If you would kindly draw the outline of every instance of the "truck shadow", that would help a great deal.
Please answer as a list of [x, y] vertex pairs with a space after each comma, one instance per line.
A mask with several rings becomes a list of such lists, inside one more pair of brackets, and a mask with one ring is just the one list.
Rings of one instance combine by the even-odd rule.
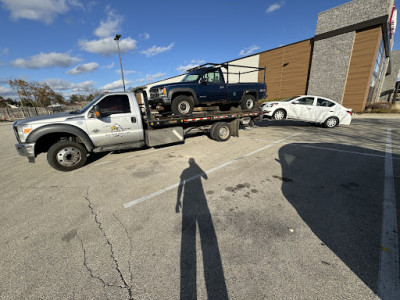
[[294, 126], [303, 127], [321, 127], [321, 125], [316, 124], [312, 123], [308, 123], [303, 121], [291, 120], [282, 120], [278, 121], [269, 119], [264, 119], [260, 121], [255, 122], [258, 127], [290, 127]]
[[197, 255], [196, 246], [196, 228], [199, 231], [204, 270], [204, 275], [208, 299], [228, 299], [228, 295], [217, 237], [208, 205], [201, 181], [201, 177], [207, 180], [207, 176], [202, 169], [198, 166], [193, 158], [189, 158], [189, 167], [184, 170], [180, 177], [180, 183], [177, 196], [176, 213], [180, 213], [180, 208], [182, 208], [182, 228], [181, 243], [180, 266], [180, 299], [197, 299], [197, 271], [196, 259]]
[[[320, 144], [288, 144], [279, 149], [279, 159], [282, 169], [282, 191], [285, 197], [295, 209], [299, 215], [321, 242], [321, 246], [326, 246], [352, 270], [373, 292], [377, 293], [377, 287], [380, 253], [380, 243], [382, 220], [382, 200], [384, 191], [384, 177], [385, 153], [355, 146], [349, 146], [338, 144], [324, 143]], [[393, 155], [393, 164], [399, 164], [400, 155]], [[333, 263], [320, 261], [334, 268]]]

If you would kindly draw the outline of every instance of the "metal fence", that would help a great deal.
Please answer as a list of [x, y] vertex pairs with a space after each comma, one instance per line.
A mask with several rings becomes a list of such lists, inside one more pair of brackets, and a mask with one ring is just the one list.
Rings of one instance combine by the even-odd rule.
[[80, 110], [83, 106], [66, 106], [64, 107], [31, 107], [9, 108], [0, 108], [0, 121], [11, 120], [25, 118], [34, 116], [43, 115], [61, 112], [64, 112]]

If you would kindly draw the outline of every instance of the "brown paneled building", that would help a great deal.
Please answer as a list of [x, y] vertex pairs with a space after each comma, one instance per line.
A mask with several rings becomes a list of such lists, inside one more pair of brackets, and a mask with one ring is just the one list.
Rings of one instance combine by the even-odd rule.
[[[266, 66], [266, 78], [268, 99], [277, 99], [306, 94], [323, 96], [332, 99], [357, 112], [362, 112], [368, 104], [378, 101], [385, 77], [392, 72], [398, 73], [399, 70], [392, 70], [391, 58], [394, 30], [393, 26], [396, 15], [394, 11], [394, 0], [354, 0], [318, 14], [318, 19], [315, 36], [309, 39], [234, 60], [228, 62], [237, 65], [248, 65], [260, 67]], [[241, 77], [240, 81], [264, 81], [264, 73], [260, 72]], [[157, 82], [156, 84], [179, 81], [181, 76]]]

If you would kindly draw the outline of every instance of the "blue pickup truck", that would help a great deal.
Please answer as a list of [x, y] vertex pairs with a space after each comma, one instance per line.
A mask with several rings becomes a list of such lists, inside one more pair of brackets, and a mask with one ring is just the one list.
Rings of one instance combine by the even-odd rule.
[[[161, 106], [165, 112], [171, 111], [175, 115], [187, 115], [193, 112], [194, 107], [203, 106], [213, 106], [217, 105], [221, 111], [229, 111], [232, 106], [236, 107], [240, 106], [242, 110], [252, 110], [255, 106], [258, 100], [266, 98], [265, 68], [259, 68], [248, 66], [240, 66], [224, 64], [215, 64], [207, 63], [191, 70], [180, 82], [153, 86], [150, 90], [149, 104], [154, 108]], [[258, 72], [264, 70], [264, 82], [260, 83], [256, 82], [252, 83], [240, 83], [240, 75], [252, 72]], [[238, 73], [229, 73], [229, 66], [252, 69], [249, 71]], [[229, 83], [229, 74], [239, 74], [239, 83]], [[227, 82], [225, 82], [224, 73], [226, 74]], [[223, 73], [222, 68], [227, 70]]]

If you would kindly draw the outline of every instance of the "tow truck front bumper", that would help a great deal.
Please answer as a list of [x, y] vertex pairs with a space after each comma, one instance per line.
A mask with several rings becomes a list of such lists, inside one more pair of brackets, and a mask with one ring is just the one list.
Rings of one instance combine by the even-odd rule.
[[30, 163], [34, 163], [35, 161], [35, 143], [19, 143], [15, 145], [17, 151], [19, 155], [27, 157]]

